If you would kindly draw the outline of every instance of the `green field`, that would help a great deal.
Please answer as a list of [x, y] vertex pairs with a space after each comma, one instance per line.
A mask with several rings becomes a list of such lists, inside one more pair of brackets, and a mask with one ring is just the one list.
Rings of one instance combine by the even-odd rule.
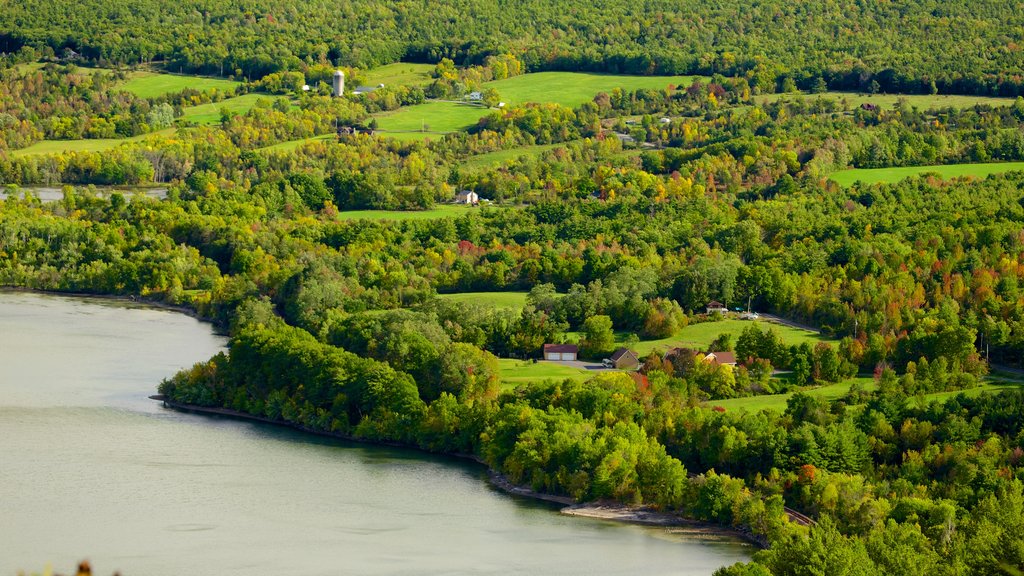
[[467, 292], [469, 293], [439, 294], [438, 297], [445, 300], [461, 303], [471, 303], [491, 306], [501, 309], [512, 309], [519, 310], [526, 306], [527, 292]]
[[504, 164], [512, 160], [517, 159], [523, 156], [532, 157], [536, 157], [540, 155], [544, 152], [559, 147], [563, 147], [568, 143], [558, 143], [554, 144], [538, 145], [527, 146], [481, 154], [467, 158], [462, 164], [462, 168], [471, 169], [482, 169]]
[[970, 177], [983, 178], [989, 175], [1018, 170], [1024, 170], [1024, 162], [1008, 162], [1004, 163], [981, 163], [902, 167], [867, 169], [852, 169], [835, 172], [829, 178], [844, 187], [848, 187], [859, 181], [867, 184], [882, 183], [894, 183], [910, 177], [930, 173], [935, 173], [943, 179], [950, 179], [960, 177]]
[[215, 102], [184, 108], [182, 120], [193, 122], [200, 125], [212, 125], [219, 124], [221, 120], [221, 110], [226, 109], [233, 114], [244, 114], [254, 107], [258, 101], [263, 100], [271, 101], [286, 98], [285, 96], [271, 96], [264, 94], [247, 94]]
[[[671, 85], [686, 86], [692, 83], [696, 76], [633, 76], [564, 72], [541, 72], [485, 83], [486, 87], [497, 89], [503, 101], [510, 105], [528, 102], [558, 103], [572, 108], [592, 99], [599, 92], [609, 92], [618, 86], [626, 90], [635, 90], [641, 88], [665, 88]], [[449, 102], [428, 102], [423, 104], [406, 107], [376, 116], [380, 130], [406, 132], [418, 132], [427, 125], [426, 132], [452, 132], [467, 129], [492, 110], [486, 108]]]
[[436, 66], [429, 64], [403, 63], [394, 63], [369, 70], [363, 73], [365, 84], [373, 86], [378, 84], [403, 86], [413, 86], [429, 84], [433, 80], [431, 74]]
[[87, 139], [65, 140], [47, 140], [38, 142], [26, 148], [11, 151], [11, 155], [15, 157], [21, 156], [54, 154], [70, 152], [98, 152], [112, 149], [121, 144], [143, 140], [152, 136], [169, 136], [175, 132], [174, 127], [152, 133], [123, 139]]
[[[773, 410], [781, 413], [785, 411], [787, 402], [793, 393], [766, 395], [722, 400], [708, 401], [707, 405], [718, 406], [735, 411], [744, 410], [752, 411]], [[1018, 382], [1011, 382], [1001, 379], [988, 378], [981, 386], [967, 390], [959, 391], [941, 392], [925, 395], [926, 400], [944, 400], [963, 393], [969, 396], [974, 396], [987, 392], [999, 392], [1019, 388], [1022, 384]], [[853, 379], [843, 382], [804, 390], [808, 394], [825, 398], [829, 400], [835, 400], [847, 394], [853, 382], [859, 382], [863, 384], [865, 390], [871, 391], [878, 387], [872, 376], [859, 376]]]
[[176, 93], [188, 88], [204, 91], [211, 90], [215, 88], [225, 92], [231, 92], [242, 83], [226, 79], [183, 75], [164, 74], [149, 72], [138, 72], [132, 74], [128, 81], [118, 87], [122, 90], [130, 92], [142, 98], [151, 98], [170, 93]]
[[591, 377], [596, 373], [587, 370], [552, 362], [540, 361], [536, 362], [513, 359], [499, 359], [501, 383], [507, 388], [513, 388], [517, 385], [530, 382], [534, 382], [553, 379], [558, 380], [570, 379], [580, 381], [585, 380]]
[[485, 87], [497, 89], [502, 100], [510, 105], [520, 104], [528, 102], [555, 103], [570, 107], [574, 107], [591, 100], [600, 92], [610, 93], [615, 88], [631, 91], [643, 88], [652, 89], [663, 89], [669, 86], [689, 86], [698, 76], [635, 76], [589, 73], [565, 72], [538, 72], [486, 83]]
[[275, 152], [291, 152], [305, 144], [318, 141], [331, 140], [335, 139], [335, 134], [327, 134], [303, 139], [283, 142], [262, 148], [259, 150]]
[[[427, 132], [444, 133], [464, 130], [476, 124], [481, 117], [492, 111], [484, 107], [472, 105], [447, 102], [429, 102], [422, 104], [405, 107], [392, 111], [379, 114], [375, 116], [380, 130], [391, 132]], [[392, 134], [383, 134], [387, 136]]]
[[[744, 329], [753, 322], [749, 320], [726, 319], [716, 322], [707, 322], [692, 324], [684, 328], [673, 336], [665, 339], [641, 341], [632, 348], [642, 357], [655, 350], [663, 351], [671, 347], [686, 347], [698, 349], [706, 349], [720, 334], [727, 333], [732, 334], [734, 344]], [[763, 320], [757, 320], [758, 326], [763, 330], [770, 328], [777, 332], [784, 343], [788, 345], [800, 344], [806, 342], [812, 344], [829, 340], [817, 333], [774, 323]]]
[[377, 210], [356, 210], [339, 212], [339, 218], [349, 220], [365, 219], [370, 220], [392, 220], [396, 221], [413, 220], [425, 220], [459, 216], [470, 210], [479, 209], [464, 205], [437, 205], [433, 209], [417, 211]]
[[827, 92], [820, 94], [797, 93], [769, 94], [761, 95], [754, 98], [757, 103], [770, 102], [779, 100], [810, 99], [823, 98], [833, 100], [845, 100], [848, 107], [854, 108], [866, 103], [885, 109], [892, 109], [900, 99], [906, 99], [910, 105], [922, 110], [951, 107], [958, 108], [966, 108], [981, 104], [987, 104], [993, 106], [1005, 106], [1012, 105], [1015, 100], [1010, 98], [952, 95], [928, 95], [862, 94], [846, 92]]

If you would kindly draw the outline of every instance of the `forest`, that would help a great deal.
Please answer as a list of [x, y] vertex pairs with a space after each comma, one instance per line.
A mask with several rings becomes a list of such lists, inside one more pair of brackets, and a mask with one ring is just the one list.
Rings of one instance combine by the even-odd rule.
[[[1024, 103], [1019, 54], [1021, 12], [1004, 3], [724, 3], [606, 2], [600, 10], [553, 0], [509, 5], [410, 2], [135, 2], [132, 8], [89, 0], [73, 8], [35, 0], [4, 5], [0, 26], [0, 287], [119, 296], [186, 307], [230, 335], [229, 350], [164, 380], [158, 391], [177, 403], [234, 410], [310, 430], [473, 457], [518, 485], [583, 501], [613, 500], [734, 528], [764, 546], [749, 563], [720, 568], [718, 576], [825, 574], [1018, 574], [1024, 572], [1024, 388], [1024, 174], [1008, 163], [1024, 161]], [[655, 88], [609, 87], [572, 106], [550, 100], [505, 102], [496, 82], [556, 70], [558, 82], [581, 81], [578, 72], [690, 77]], [[621, 346], [641, 350], [638, 369], [568, 377], [534, 376], [547, 343], [579, 344], [581, 359], [599, 362]], [[458, 131], [380, 130], [391, 115], [442, 102], [469, 105], [476, 119]], [[839, 184], [833, 177], [851, 169], [994, 165], [1011, 167], [984, 177], [947, 177], [928, 171], [895, 182]], [[420, 74], [358, 94], [332, 98], [329, 81], [337, 67], [357, 86], [399, 60], [419, 64]], [[149, 77], [169, 86], [149, 93], [128, 89], [131, 80]], [[234, 79], [214, 87], [191, 86], [187, 73]], [[698, 352], [732, 352], [736, 366], [701, 361]], [[478, 194], [479, 206], [452, 205], [458, 192]], [[44, 202], [38, 187], [59, 188], [61, 199]], [[863, 100], [881, 91], [895, 97], [887, 106]], [[752, 319], [751, 311], [781, 318], [786, 325]]]

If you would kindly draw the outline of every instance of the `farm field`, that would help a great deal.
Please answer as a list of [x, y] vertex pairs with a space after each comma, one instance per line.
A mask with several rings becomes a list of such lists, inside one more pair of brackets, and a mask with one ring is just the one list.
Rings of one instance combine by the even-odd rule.
[[663, 89], [670, 85], [687, 86], [700, 76], [639, 76], [570, 72], [538, 72], [485, 83], [486, 87], [498, 90], [501, 100], [511, 105], [529, 102], [556, 103], [573, 108], [591, 99], [599, 92], [610, 92], [617, 87], [630, 92], [641, 88], [654, 89]]
[[465, 293], [439, 294], [438, 297], [444, 300], [461, 303], [468, 303], [485, 305], [500, 309], [506, 309], [519, 310], [526, 306], [528, 292], [467, 292]]
[[567, 146], [568, 142], [561, 143], [526, 146], [481, 154], [467, 158], [462, 165], [463, 168], [472, 169], [481, 169], [503, 164], [511, 160], [519, 158], [523, 156], [531, 157], [535, 157], [540, 155], [544, 152], [555, 148]]
[[[741, 410], [754, 411], [773, 410], [780, 413], [785, 411], [788, 400], [794, 393], [758, 396], [710, 401], [706, 405], [723, 407], [727, 410], [737, 411]], [[925, 395], [927, 401], [939, 401], [948, 399], [962, 393], [971, 396], [976, 396], [986, 392], [1001, 392], [1020, 388], [1023, 384], [1002, 379], [987, 378], [982, 385], [968, 390], [941, 392]], [[808, 394], [832, 400], [838, 399], [848, 393], [853, 383], [860, 382], [867, 391], [874, 390], [877, 386], [872, 376], [859, 376], [844, 382], [803, 390]]]
[[248, 94], [226, 99], [222, 101], [199, 105], [186, 108], [181, 119], [187, 121], [202, 125], [220, 124], [221, 110], [226, 109], [235, 114], [244, 114], [256, 105], [258, 101], [263, 100], [271, 101], [284, 98], [286, 96], [272, 96], [265, 94]]
[[897, 182], [907, 178], [928, 173], [937, 173], [942, 179], [950, 179], [960, 177], [972, 177], [983, 178], [990, 175], [1019, 170], [1024, 170], [1024, 162], [1007, 162], [1003, 163], [979, 163], [902, 167], [866, 169], [853, 169], [838, 171], [830, 175], [830, 179], [847, 188], [858, 181], [868, 184]]
[[418, 211], [378, 210], [356, 210], [339, 212], [339, 218], [349, 220], [365, 219], [370, 220], [392, 220], [396, 221], [413, 220], [425, 220], [459, 216], [474, 208], [469, 206], [461, 205], [437, 205], [433, 209]]
[[957, 108], [967, 108], [982, 104], [994, 106], [1005, 106], [1012, 105], [1015, 100], [1011, 98], [955, 95], [911, 95], [889, 94], [863, 94], [848, 92], [826, 92], [821, 94], [801, 93], [767, 94], [754, 97], [756, 102], [761, 103], [782, 100], [826, 98], [832, 100], [845, 100], [851, 108], [867, 104], [872, 104], [881, 108], [893, 108], [900, 99], [906, 99], [910, 105], [923, 110], [927, 109], [952, 107]]
[[399, 62], [372, 69], [362, 73], [366, 84], [371, 85], [383, 84], [387, 86], [396, 85], [413, 86], [429, 84], [432, 80], [431, 73], [435, 69], [435, 65], [428, 64], [408, 63]]
[[[379, 129], [387, 132], [426, 133], [444, 133], [464, 130], [476, 124], [479, 119], [492, 111], [486, 107], [450, 102], [441, 102], [437, 101], [401, 108], [397, 110], [375, 115]], [[384, 136], [396, 136], [385, 132]]]
[[204, 91], [216, 88], [226, 92], [232, 91], [241, 84], [240, 82], [219, 78], [149, 72], [137, 72], [131, 74], [130, 79], [120, 86], [120, 90], [124, 90], [143, 98], [150, 98], [181, 91], [188, 88]]
[[[664, 88], [670, 85], [690, 85], [697, 76], [632, 76], [604, 74], [562, 72], [539, 72], [486, 83], [485, 87], [497, 89], [503, 101], [510, 105], [520, 104], [528, 102], [553, 103], [574, 107], [592, 99], [599, 92], [609, 92], [618, 86], [626, 90], [635, 90], [641, 88]], [[424, 124], [427, 132], [452, 132], [467, 129], [493, 109], [450, 102], [428, 102], [376, 116], [380, 129], [388, 131], [419, 132]]]
[[[657, 340], [647, 340], [639, 342], [633, 348], [640, 356], [644, 356], [655, 350], [664, 350], [671, 347], [688, 347], [700, 349], [705, 349], [716, 338], [721, 334], [726, 333], [732, 334], [734, 344], [743, 330], [753, 322], [757, 322], [759, 327], [763, 330], [769, 328], [775, 331], [787, 345], [798, 345], [806, 342], [812, 344], [829, 340], [820, 334], [763, 320], [752, 321], [748, 320], [726, 319], [716, 322], [704, 322], [689, 325], [671, 337]], [[619, 339], [625, 336], [619, 334]]]
[[128, 142], [140, 141], [153, 136], [170, 136], [176, 131], [173, 127], [160, 131], [128, 138], [114, 139], [87, 139], [65, 140], [44, 140], [25, 148], [14, 150], [10, 152], [13, 157], [36, 155], [55, 154], [69, 152], [97, 152], [111, 149]]
[[500, 379], [504, 388], [513, 388], [518, 385], [529, 382], [534, 382], [552, 379], [557, 380], [571, 379], [581, 381], [592, 377], [596, 373], [587, 370], [552, 362], [511, 359], [504, 358], [498, 360], [500, 371]]
[[288, 141], [260, 148], [260, 150], [274, 152], [291, 152], [308, 143], [327, 140], [333, 140], [336, 136], [333, 134], [326, 134], [303, 139]]

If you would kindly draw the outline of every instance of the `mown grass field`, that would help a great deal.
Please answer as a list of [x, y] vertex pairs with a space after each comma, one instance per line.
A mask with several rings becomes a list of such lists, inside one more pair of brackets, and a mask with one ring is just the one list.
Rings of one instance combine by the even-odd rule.
[[671, 337], [663, 339], [641, 341], [632, 348], [642, 357], [655, 350], [663, 351], [671, 347], [686, 347], [698, 349], [706, 349], [720, 334], [727, 333], [732, 334], [734, 345], [744, 329], [755, 321], [762, 330], [771, 329], [778, 333], [783, 342], [789, 345], [798, 345], [806, 342], [812, 344], [829, 340], [817, 333], [761, 320], [756, 321], [732, 319], [727, 319], [716, 322], [706, 322], [689, 325]]
[[137, 72], [131, 74], [129, 80], [122, 84], [119, 89], [130, 92], [142, 98], [151, 98], [170, 93], [180, 92], [187, 88], [203, 91], [211, 90], [216, 88], [226, 92], [232, 91], [242, 83], [226, 79], [206, 77], [148, 72]]
[[529, 102], [548, 103], [556, 103], [573, 108], [591, 99], [600, 92], [610, 92], [617, 87], [629, 91], [645, 88], [650, 89], [663, 89], [669, 86], [688, 86], [699, 76], [634, 76], [592, 73], [562, 72], [538, 72], [486, 83], [486, 87], [498, 90], [501, 100], [511, 105]]
[[884, 109], [892, 109], [900, 99], [906, 99], [910, 105], [922, 110], [951, 107], [956, 108], [967, 108], [982, 104], [994, 106], [1006, 106], [1014, 104], [1014, 99], [1008, 98], [955, 95], [928, 95], [864, 94], [845, 92], [827, 92], [819, 94], [802, 93], [768, 94], [756, 96], [755, 101], [759, 103], [783, 100], [823, 98], [833, 100], [845, 100], [850, 108], [861, 106], [866, 103], [874, 105]]
[[499, 359], [500, 378], [504, 388], [511, 388], [524, 383], [548, 380], [559, 380], [570, 379], [580, 381], [588, 379], [597, 373], [583, 369], [552, 362], [540, 361], [536, 362], [513, 359]]
[[504, 164], [511, 160], [519, 158], [523, 156], [532, 157], [540, 156], [544, 152], [559, 147], [563, 147], [568, 143], [556, 143], [558, 144], [533, 145], [481, 154], [468, 158], [462, 163], [462, 168], [471, 169], [480, 169], [487, 168]]
[[[787, 402], [793, 393], [757, 396], [722, 400], [710, 401], [706, 404], [713, 406], [721, 406], [727, 410], [738, 411], [742, 410], [753, 411], [773, 410], [781, 413], [785, 411]], [[925, 399], [929, 401], [942, 401], [962, 393], [973, 396], [988, 392], [1000, 392], [1019, 388], [1024, 384], [999, 378], [986, 378], [982, 385], [978, 387], [961, 391], [939, 392], [925, 395]], [[803, 390], [808, 394], [832, 400], [838, 399], [848, 393], [852, 384], [859, 381], [867, 391], [877, 389], [877, 385], [872, 376], [859, 376], [844, 382]]]
[[970, 177], [983, 178], [990, 175], [1019, 170], [1024, 170], [1024, 162], [1007, 162], [1003, 163], [980, 163], [924, 166], [868, 169], [852, 169], [835, 172], [829, 178], [844, 187], [848, 187], [859, 181], [867, 184], [884, 183], [893, 183], [911, 177], [929, 173], [935, 173], [943, 179], [949, 179], [961, 177]]
[[284, 142], [261, 148], [260, 150], [272, 152], [291, 152], [308, 143], [320, 141], [332, 141], [336, 138], [335, 134], [327, 134], [303, 139]]
[[445, 300], [460, 303], [467, 303], [484, 305], [502, 309], [510, 309], [519, 310], [526, 306], [528, 292], [466, 292], [468, 293], [439, 294], [438, 297]]
[[65, 140], [47, 140], [38, 142], [26, 148], [11, 151], [12, 156], [45, 155], [72, 152], [98, 152], [112, 149], [119, 145], [129, 142], [139, 141], [154, 136], [170, 136], [176, 131], [173, 127], [153, 133], [122, 139], [87, 139]]
[[[485, 87], [497, 89], [502, 100], [509, 105], [521, 104], [527, 102], [558, 103], [572, 108], [592, 99], [599, 92], [611, 92], [616, 86], [628, 91], [643, 88], [663, 89], [671, 85], [686, 86], [692, 83], [696, 76], [633, 76], [564, 72], [539, 72], [487, 83]], [[424, 124], [429, 127], [425, 131], [452, 132], [467, 129], [493, 110], [481, 107], [447, 102], [430, 102], [419, 105], [406, 107], [376, 116], [380, 128], [387, 131], [418, 132]]]
[[[405, 107], [392, 111], [379, 114], [375, 116], [379, 129], [388, 132], [439, 132], [444, 133], [464, 130], [476, 124], [480, 118], [492, 111], [484, 107], [450, 102], [428, 102], [423, 104]], [[385, 133], [385, 137], [393, 135]]]
[[384, 84], [388, 86], [413, 86], [429, 84], [433, 80], [431, 74], [436, 65], [411, 63], [395, 63], [368, 70], [363, 74], [366, 85], [373, 85]]
[[254, 107], [260, 99], [270, 101], [287, 98], [283, 96], [272, 96], [265, 94], [247, 94], [215, 102], [185, 108], [181, 120], [192, 122], [201, 125], [208, 125], [219, 124], [221, 119], [221, 110], [226, 109], [233, 114], [244, 114]]
[[396, 221], [413, 220], [425, 220], [449, 217], [456, 217], [476, 208], [463, 205], [437, 205], [433, 209], [418, 211], [374, 210], [356, 210], [339, 212], [339, 218], [349, 220], [365, 219], [370, 220], [392, 220]]

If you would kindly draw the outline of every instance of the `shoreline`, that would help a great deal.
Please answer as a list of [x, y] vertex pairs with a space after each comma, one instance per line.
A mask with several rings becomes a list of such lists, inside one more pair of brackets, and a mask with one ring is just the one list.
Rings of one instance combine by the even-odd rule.
[[181, 412], [212, 416], [219, 416], [280, 426], [315, 435], [349, 442], [418, 451], [437, 456], [451, 457], [474, 462], [487, 468], [490, 484], [508, 494], [559, 505], [561, 514], [607, 521], [665, 528], [697, 538], [710, 539], [736, 539], [764, 548], [766, 543], [751, 534], [732, 528], [709, 523], [655, 510], [645, 507], [632, 506], [616, 502], [576, 502], [572, 497], [543, 493], [512, 483], [507, 477], [493, 469], [475, 455], [468, 454], [433, 452], [403, 443], [363, 439], [339, 433], [311, 429], [295, 423], [272, 419], [225, 408], [200, 406], [172, 401], [159, 393], [148, 397], [163, 403], [165, 408]]
[[81, 292], [69, 292], [54, 290], [22, 287], [18, 286], [0, 286], [0, 292], [17, 293], [29, 293], [85, 299], [90, 299], [114, 302], [118, 302], [140, 308], [148, 308], [164, 310], [183, 314], [200, 321], [208, 323], [214, 327], [216, 333], [223, 335], [219, 326], [209, 318], [202, 315], [193, 308], [182, 305], [177, 305], [132, 295], [97, 294]]

